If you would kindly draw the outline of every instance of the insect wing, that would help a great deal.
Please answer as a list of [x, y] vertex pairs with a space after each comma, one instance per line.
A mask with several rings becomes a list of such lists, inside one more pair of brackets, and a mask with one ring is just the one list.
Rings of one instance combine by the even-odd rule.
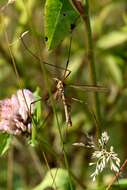
[[49, 74], [51, 78], [57, 78], [61, 79], [65, 72], [66, 74], [67, 75], [68, 75], [72, 72], [70, 70], [65, 68], [61, 66], [55, 65], [42, 61], [41, 63], [43, 67], [47, 74]]
[[78, 89], [82, 91], [96, 92], [108, 92], [108, 89], [106, 87], [95, 85], [67, 85], [68, 87]]

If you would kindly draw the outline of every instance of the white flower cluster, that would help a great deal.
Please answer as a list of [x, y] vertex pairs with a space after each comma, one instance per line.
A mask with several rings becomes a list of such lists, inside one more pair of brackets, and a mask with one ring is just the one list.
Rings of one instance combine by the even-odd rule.
[[101, 138], [98, 140], [99, 146], [98, 150], [95, 150], [92, 155], [92, 158], [96, 161], [89, 164], [90, 166], [95, 165], [95, 171], [93, 172], [91, 176], [93, 179], [94, 182], [95, 180], [97, 175], [102, 172], [107, 165], [109, 165], [110, 169], [115, 172], [119, 172], [120, 164], [120, 160], [115, 152], [114, 153], [113, 146], [110, 147], [108, 151], [106, 147], [106, 146], [109, 140], [109, 136], [108, 136], [107, 132], [103, 132]]

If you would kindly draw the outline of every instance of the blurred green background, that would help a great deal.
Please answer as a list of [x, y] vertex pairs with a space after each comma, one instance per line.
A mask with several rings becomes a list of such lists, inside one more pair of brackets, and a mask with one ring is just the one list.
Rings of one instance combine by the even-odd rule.
[[[127, 158], [127, 68], [127, 0], [90, 0], [90, 6], [91, 22], [95, 55], [97, 78], [97, 83], [110, 89], [108, 93], [99, 93], [102, 118], [102, 131], [107, 130], [110, 137], [110, 145], [114, 146], [114, 150], [117, 152], [122, 162]], [[28, 52], [22, 43], [20, 37], [23, 32], [30, 31], [23, 38], [28, 48], [38, 56], [42, 60], [55, 65], [65, 67], [67, 61], [70, 38], [70, 33], [59, 46], [51, 51], [47, 50], [44, 40], [44, 0], [18, 0], [13, 3], [5, 7], [5, 9], [0, 11], [0, 100], [11, 96], [18, 88], [27, 88], [34, 92], [38, 87], [40, 96], [44, 97], [48, 93], [48, 89], [43, 71], [39, 62], [32, 56]], [[31, 189], [40, 183], [49, 169], [58, 167], [65, 168], [64, 160], [60, 138], [54, 114], [49, 114], [51, 115], [39, 131], [37, 145], [34, 149], [29, 145], [26, 137], [18, 137], [13, 138], [10, 148], [0, 159], [0, 190], [18, 190]], [[89, 110], [93, 107], [92, 96], [93, 92], [86, 92], [70, 89], [67, 93], [68, 96], [77, 98], [87, 103], [88, 107], [76, 102], [72, 102], [72, 117], [73, 127], [67, 130], [65, 138], [65, 144], [69, 166], [70, 170], [73, 172], [76, 189], [84, 189], [84, 185], [89, 189], [99, 189], [89, 176], [93, 170], [87, 166], [90, 161], [91, 150], [72, 146], [76, 142], [85, 142], [85, 133], [94, 134], [95, 122]], [[79, 18], [72, 35], [72, 42], [69, 68], [72, 72], [68, 78], [66, 83], [91, 84], [89, 74], [89, 67], [86, 52], [86, 45], [87, 37], [82, 20]], [[56, 112], [59, 118], [60, 125], [62, 130], [66, 128], [63, 105], [56, 102]], [[46, 75], [52, 86], [54, 82], [51, 78], [55, 76], [61, 78], [64, 71], [60, 71], [55, 67], [48, 67], [48, 72]], [[111, 173], [107, 170], [103, 175], [101, 186], [108, 184], [111, 179]], [[42, 111], [41, 120], [43, 121], [49, 109], [44, 101], [42, 101]], [[0, 5], [1, 9], [7, 2], [7, 1], [1, 0]], [[18, 75], [15, 74], [14, 63], [15, 63]], [[46, 156], [48, 164], [47, 165], [43, 155]], [[122, 176], [126, 176], [126, 171], [124, 171]]]

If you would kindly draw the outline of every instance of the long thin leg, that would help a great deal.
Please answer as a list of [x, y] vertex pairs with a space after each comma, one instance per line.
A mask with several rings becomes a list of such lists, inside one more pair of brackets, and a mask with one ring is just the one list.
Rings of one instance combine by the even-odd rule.
[[63, 77], [63, 82], [70, 74], [69, 72], [66, 76], [66, 71], [68, 70], [68, 66], [69, 64], [71, 51], [72, 37], [72, 32], [71, 35], [69, 47], [68, 57], [67, 61], [66, 66]]
[[[71, 99], [85, 105], [86, 107], [87, 105], [87, 108], [89, 111], [93, 119], [95, 124], [96, 130], [96, 132], [99, 125], [99, 121], [98, 121], [96, 116], [94, 112], [89, 106], [86, 102], [83, 101], [76, 98], [73, 98]], [[98, 137], [96, 133], [95, 137], [96, 135], [96, 143], [98, 141]]]
[[49, 117], [53, 112], [53, 111], [50, 106], [50, 109], [47, 115], [44, 119], [43, 124], [42, 122], [42, 126], [44, 126]]
[[40, 98], [30, 103], [30, 107], [29, 114], [31, 114], [32, 109], [32, 105], [40, 101], [42, 101], [42, 98]]
[[67, 102], [67, 99], [64, 94], [63, 92], [62, 96], [62, 100], [64, 108], [66, 121], [68, 127], [71, 127], [72, 126], [71, 115], [71, 104], [70, 106]]
[[41, 60], [36, 54], [29, 49], [24, 41], [23, 36], [24, 38], [24, 34], [25, 35], [30, 31], [27, 31], [23, 33], [20, 37], [22, 43], [29, 54], [36, 58], [36, 60], [37, 60], [42, 63], [46, 65], [48, 65], [52, 67], [59, 68], [57, 69], [64, 70], [66, 72], [67, 71], [68, 72], [67, 76], [69, 76], [71, 72], [69, 69], [62, 67], [51, 64]]
[[90, 107], [89, 109], [88, 103], [85, 102], [76, 98], [72, 98], [72, 100], [76, 101], [82, 104], [86, 105], [94, 120], [96, 125], [98, 125], [98, 122], [96, 116], [94, 112]]
[[66, 74], [66, 72], [68, 69], [68, 67], [70, 59], [71, 52], [72, 38], [72, 34], [75, 27], [75, 22], [76, 22], [78, 18], [78, 16], [73, 24], [71, 24], [70, 30], [71, 28], [70, 35], [71, 33], [70, 41], [69, 45], [68, 56], [66, 64], [65, 73], [64, 71], [63, 80], [62, 78], [63, 82], [70, 74], [71, 73]]

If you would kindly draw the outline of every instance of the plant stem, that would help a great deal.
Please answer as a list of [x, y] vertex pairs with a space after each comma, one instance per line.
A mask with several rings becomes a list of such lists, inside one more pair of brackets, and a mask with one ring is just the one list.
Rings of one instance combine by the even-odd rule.
[[[85, 17], [84, 19], [88, 37], [88, 57], [90, 69], [91, 79], [92, 82], [95, 86], [97, 83], [97, 79], [96, 75], [95, 62], [94, 49], [93, 45], [92, 32], [90, 22], [89, 8], [89, 4], [88, 0], [86, 0], [86, 3], [84, 11]], [[95, 95], [94, 98], [96, 110], [97, 118], [100, 123], [101, 123], [101, 116], [100, 105], [99, 96], [96, 92], [94, 95]], [[97, 136], [99, 136], [101, 132], [101, 128], [99, 124], [97, 130]]]
[[8, 153], [8, 162], [7, 177], [7, 190], [12, 190], [13, 188], [13, 169], [14, 165], [13, 154], [13, 147], [11, 147]]
[[122, 165], [119, 170], [120, 171], [115, 174], [115, 175], [106, 189], [107, 190], [111, 189], [111, 188], [113, 184], [118, 178], [121, 174], [125, 168], [125, 167], [127, 164], [127, 158]]
[[[76, 0], [72, 0], [73, 4], [79, 13], [82, 18], [84, 22], [87, 36], [88, 42], [87, 52], [89, 65], [90, 69], [90, 77], [93, 85], [97, 85], [97, 81], [95, 65], [94, 49], [92, 35], [92, 31], [90, 23], [89, 6], [89, 0], [85, 0], [85, 5], [84, 7], [82, 3], [81, 2], [81, 1]], [[96, 129], [96, 138], [97, 140], [101, 133], [101, 117], [100, 104], [99, 97], [97, 93], [95, 93], [94, 96], [94, 100], [95, 110], [98, 122], [99, 123]]]
[[70, 190], [73, 190], [73, 187], [71, 179], [71, 177], [72, 179], [71, 174], [68, 161], [67, 154], [65, 149], [63, 136], [61, 128], [58, 117], [56, 110], [56, 108], [53, 97], [51, 91], [51, 86], [49, 81], [47, 75], [45, 67], [44, 63], [43, 65], [40, 58], [40, 61], [39, 61], [41, 69], [43, 73], [47, 88], [51, 102], [52, 108], [53, 108], [53, 112], [55, 116], [56, 121], [58, 128], [59, 133], [62, 146], [62, 150], [64, 158], [65, 164], [65, 166], [68, 171], [69, 176], [70, 180], [69, 182], [70, 188]]

